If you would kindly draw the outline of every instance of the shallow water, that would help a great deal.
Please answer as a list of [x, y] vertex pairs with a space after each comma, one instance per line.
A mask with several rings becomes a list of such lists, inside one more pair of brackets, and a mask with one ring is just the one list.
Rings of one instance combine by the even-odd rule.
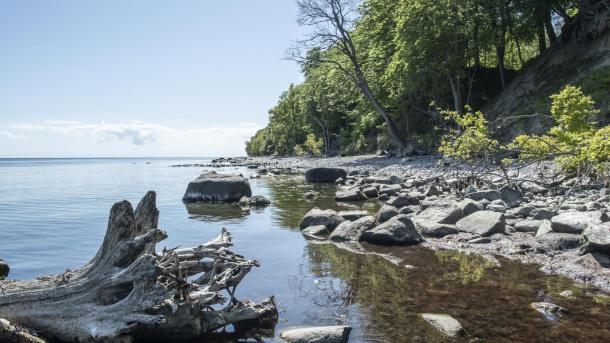
[[[169, 168], [170, 164], [206, 161], [202, 158], [193, 161], [156, 159], [49, 159], [43, 160], [0, 160], [0, 257], [11, 264], [11, 278], [30, 278], [43, 274], [52, 274], [81, 266], [95, 253], [105, 232], [109, 209], [114, 202], [127, 198], [135, 205], [147, 190], [156, 190], [160, 219], [159, 225], [168, 232], [169, 238], [158, 246], [192, 245], [214, 238], [223, 226], [229, 228], [234, 237], [235, 251], [260, 261], [262, 267], [252, 270], [238, 289], [238, 297], [259, 300], [274, 294], [280, 310], [280, 320], [275, 333], [286, 326], [348, 324], [354, 327], [350, 342], [607, 342], [610, 335], [610, 300], [594, 291], [563, 278], [544, 276], [535, 267], [500, 259], [501, 267], [481, 257], [445, 251], [435, 252], [420, 247], [402, 248], [368, 247], [379, 254], [391, 254], [402, 261], [397, 265], [379, 256], [356, 254], [330, 245], [308, 244], [296, 228], [304, 213], [315, 206], [347, 209], [363, 208], [373, 212], [380, 206], [374, 202], [359, 205], [335, 204], [333, 200], [334, 186], [305, 184], [301, 177], [282, 177], [251, 180], [253, 193], [265, 195], [272, 200], [272, 205], [262, 210], [245, 211], [231, 206], [183, 206], [181, 199], [187, 183], [201, 173], [201, 168]], [[421, 312], [449, 313], [460, 321], [468, 332], [467, 337], [452, 340], [443, 337], [418, 317]], [[528, 307], [533, 301], [551, 301], [571, 310], [566, 318], [549, 320]], [[320, 192], [321, 197], [313, 202], [303, 200], [303, 193], [312, 189]], [[569, 288], [576, 294], [570, 300], [557, 294]], [[227, 168], [222, 171], [249, 174], [250, 170], [239, 168]]]

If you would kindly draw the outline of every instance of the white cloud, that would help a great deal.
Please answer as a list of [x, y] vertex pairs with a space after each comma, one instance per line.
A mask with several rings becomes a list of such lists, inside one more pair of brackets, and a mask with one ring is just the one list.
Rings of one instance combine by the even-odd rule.
[[[11, 130], [28, 131], [46, 131], [62, 135], [76, 137], [96, 137], [100, 143], [116, 140], [128, 142], [136, 146], [152, 145], [161, 146], [200, 146], [212, 148], [221, 148], [224, 146], [243, 147], [243, 143], [255, 133], [260, 127], [253, 123], [236, 123], [236, 127], [224, 127], [218, 126], [203, 128], [194, 128], [184, 129], [174, 128], [158, 124], [135, 121], [120, 123], [87, 123], [75, 121], [50, 120], [43, 124], [27, 123], [19, 123], [8, 126]], [[14, 135], [7, 131], [0, 131], [0, 135]]]
[[8, 131], [2, 130], [0, 130], [0, 137], [5, 138], [18, 140], [19, 139], [24, 139], [27, 137], [23, 136], [14, 134]]

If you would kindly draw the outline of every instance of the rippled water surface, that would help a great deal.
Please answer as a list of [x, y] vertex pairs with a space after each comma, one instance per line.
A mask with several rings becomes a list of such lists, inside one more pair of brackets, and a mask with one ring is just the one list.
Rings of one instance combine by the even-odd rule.
[[[254, 193], [270, 197], [272, 205], [264, 209], [247, 211], [231, 206], [183, 206], [181, 199], [187, 184], [201, 172], [202, 168], [169, 168], [171, 164], [194, 162], [183, 160], [145, 159], [43, 159], [39, 160], [0, 160], [0, 257], [11, 264], [11, 278], [30, 278], [43, 274], [53, 274], [81, 266], [95, 253], [105, 232], [109, 209], [115, 201], [127, 199], [135, 205], [147, 190], [156, 190], [160, 219], [159, 225], [170, 235], [160, 246], [192, 245], [214, 238], [223, 226], [233, 233], [236, 251], [261, 262], [261, 267], [252, 271], [238, 289], [238, 297], [259, 300], [275, 294], [280, 312], [280, 320], [276, 332], [287, 326], [345, 324], [354, 327], [350, 342], [608, 342], [610, 338], [610, 298], [561, 278], [545, 276], [534, 267], [500, 260], [501, 267], [481, 257], [445, 251], [435, 252], [418, 247], [404, 248], [367, 247], [378, 254], [390, 254], [400, 259], [401, 263], [392, 263], [380, 256], [356, 254], [330, 245], [311, 245], [303, 239], [297, 228], [302, 215], [313, 207], [362, 208], [373, 212], [380, 206], [374, 202], [358, 205], [338, 205], [333, 202], [334, 186], [304, 184], [302, 177], [280, 177], [250, 180]], [[421, 312], [447, 313], [460, 320], [469, 334], [464, 338], [450, 339], [442, 336], [418, 317]], [[550, 321], [528, 307], [533, 301], [551, 301], [571, 310], [567, 317]], [[312, 189], [321, 192], [321, 197], [313, 202], [303, 200], [303, 193]], [[576, 292], [572, 299], [561, 298], [558, 294], [568, 288]], [[226, 172], [250, 174], [250, 169], [224, 168]]]

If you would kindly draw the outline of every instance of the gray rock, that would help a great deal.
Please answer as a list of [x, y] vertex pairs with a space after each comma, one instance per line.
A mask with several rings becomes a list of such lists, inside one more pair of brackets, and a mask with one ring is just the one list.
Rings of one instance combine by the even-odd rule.
[[574, 292], [570, 290], [565, 290], [560, 293], [560, 296], [567, 298], [569, 298], [573, 296], [574, 294]]
[[347, 343], [351, 331], [351, 327], [345, 326], [327, 326], [323, 327], [314, 327], [286, 329], [280, 333], [280, 338], [289, 343]]
[[390, 196], [394, 196], [399, 193], [402, 189], [403, 188], [399, 185], [382, 185], [379, 190], [379, 194], [382, 195], [384, 194]]
[[447, 314], [435, 314], [425, 313], [420, 315], [424, 320], [433, 326], [438, 330], [446, 335], [451, 337], [455, 337], [460, 336], [466, 334], [462, 326], [456, 319], [451, 316]]
[[582, 244], [581, 251], [582, 253], [593, 252], [599, 252], [605, 254], [610, 254], [610, 223], [604, 223], [590, 226], [585, 229], [582, 235]]
[[362, 187], [362, 193], [367, 197], [372, 199], [378, 197], [379, 193], [377, 187], [373, 186]]
[[603, 203], [607, 203], [610, 202], [610, 196], [606, 195], [607, 196], [603, 196], [597, 199], [596, 202], [601, 203], [599, 204]]
[[304, 194], [304, 198], [308, 200], [312, 200], [318, 198], [319, 194], [317, 192], [313, 191], [309, 191], [305, 193]]
[[456, 204], [456, 205], [463, 209], [462, 210], [465, 216], [467, 216], [475, 212], [484, 210], [484, 206], [478, 202], [474, 200], [466, 198]]
[[385, 245], [408, 245], [417, 244], [423, 242], [424, 240], [420, 233], [416, 229], [410, 218], [405, 215], [398, 215], [383, 223], [364, 232], [361, 237], [361, 240], [374, 244]]
[[337, 213], [345, 219], [345, 220], [349, 220], [354, 221], [363, 217], [368, 216], [368, 212], [363, 210], [353, 210], [349, 211], [341, 211]]
[[373, 176], [369, 176], [364, 179], [364, 182], [367, 184], [383, 184], [387, 185], [392, 184], [392, 180], [390, 178], [384, 177]]
[[496, 190], [481, 190], [483, 191], [479, 191], [466, 194], [465, 198], [469, 198], [476, 201], [486, 200], [490, 202], [494, 200], [501, 199], [502, 195], [500, 191]]
[[323, 240], [330, 234], [331, 230], [327, 227], [324, 225], [314, 225], [316, 226], [311, 226], [304, 229], [301, 232], [304, 237], [308, 239], [319, 240]]
[[523, 220], [525, 221], [520, 221], [515, 224], [514, 227], [518, 232], [537, 232], [542, 222], [541, 220]]
[[456, 222], [464, 217], [464, 212], [460, 207], [453, 203], [437, 203], [436, 205], [428, 207], [417, 215], [415, 219], [419, 221], [434, 222], [444, 224], [455, 224]]
[[476, 234], [482, 236], [490, 236], [496, 233], [503, 233], [505, 228], [505, 216], [501, 213], [489, 211], [479, 211], [459, 220], [456, 224], [457, 229], [461, 231]]
[[477, 238], [467, 241], [467, 243], [472, 244], [487, 244], [492, 242], [492, 240], [488, 237], [480, 237], [478, 238]]
[[517, 217], [526, 217], [530, 215], [530, 213], [536, 209], [537, 208], [531, 205], [524, 205], [519, 207], [518, 207], [511, 210], [510, 212]]
[[351, 190], [346, 190], [337, 192], [335, 195], [335, 201], [354, 202], [367, 200], [367, 196], [358, 189], [349, 189]]
[[580, 245], [580, 235], [576, 234], [560, 233], [552, 232], [550, 233], [535, 237], [540, 244], [539, 249], [544, 252], [549, 252], [564, 251], [578, 248]]
[[187, 189], [182, 199], [184, 203], [207, 202], [237, 202], [244, 196], [248, 197], [252, 196], [251, 188], [247, 180], [242, 175], [225, 175], [214, 172], [207, 172], [202, 174], [188, 184]]
[[9, 266], [4, 260], [0, 259], [0, 279], [1, 279], [8, 276], [10, 271], [10, 267]]
[[[500, 198], [505, 202], [508, 207], [515, 207], [519, 205], [523, 202], [523, 196], [521, 192], [520, 191], [510, 187], [504, 187], [500, 189]], [[492, 199], [487, 199], [490, 200]]]
[[399, 214], [398, 209], [392, 206], [385, 204], [379, 210], [376, 215], [376, 219], [379, 224], [383, 223], [387, 221], [393, 217]]
[[552, 227], [555, 232], [564, 233], [580, 234], [589, 226], [602, 223], [608, 218], [602, 212], [564, 212], [551, 218]]
[[490, 204], [486, 207], [486, 210], [500, 213], [504, 213], [507, 211], [507, 207], [503, 205], [497, 204], [492, 204], [494, 203]]
[[339, 242], [355, 242], [359, 241], [363, 233], [367, 230], [371, 228], [375, 225], [375, 217], [371, 216], [366, 216], [354, 221], [346, 221], [338, 225], [328, 238], [332, 241]]
[[426, 197], [435, 196], [437, 196], [441, 194], [441, 192], [437, 186], [435, 185], [431, 185], [426, 191], [425, 193], [424, 193]]
[[418, 206], [414, 205], [416, 206], [405, 206], [401, 208], [398, 210], [399, 214], [409, 214], [414, 213], [417, 211], [416, 207]]
[[390, 184], [401, 184], [402, 182], [402, 178], [398, 177], [400, 176], [393, 175], [389, 177]]
[[387, 201], [387, 204], [393, 206], [397, 208], [401, 208], [405, 206], [412, 205], [417, 205], [421, 202], [416, 198], [404, 193], [401, 193]]
[[344, 169], [338, 168], [331, 168], [319, 167], [317, 168], [312, 168], [307, 170], [305, 174], [305, 179], [307, 182], [322, 183], [334, 183], [338, 178], [347, 179], [347, 173]]
[[550, 220], [542, 220], [536, 232], [536, 237], [539, 237], [546, 234], [553, 233], [553, 232]]
[[434, 237], [438, 238], [453, 234], [457, 234], [459, 232], [455, 226], [455, 225], [439, 223], [437, 222], [431, 222], [423, 220], [418, 220], [414, 218], [413, 221], [417, 229], [423, 236]]
[[554, 211], [548, 208], [536, 208], [530, 212], [530, 215], [536, 220], [550, 220], [555, 215]]
[[314, 208], [307, 213], [306, 213], [300, 223], [301, 230], [310, 226], [323, 225], [332, 230], [345, 220], [335, 211], [330, 209], [324, 210], [318, 208]]
[[390, 196], [387, 194], [381, 194], [378, 196], [378, 200], [382, 201], [386, 201], [390, 199]]

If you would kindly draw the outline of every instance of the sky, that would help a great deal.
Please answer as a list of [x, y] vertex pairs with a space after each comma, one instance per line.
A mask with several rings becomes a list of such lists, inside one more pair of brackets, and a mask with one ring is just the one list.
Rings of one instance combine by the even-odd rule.
[[245, 155], [244, 142], [267, 122], [268, 112], [284, 89], [302, 79], [297, 64], [283, 58], [293, 41], [303, 37], [305, 29], [296, 24], [296, 1], [288, 0], [159, 1], [147, 0], [63, 1], [21, 0], [0, 2], [0, 157], [47, 157], [224, 156]]

